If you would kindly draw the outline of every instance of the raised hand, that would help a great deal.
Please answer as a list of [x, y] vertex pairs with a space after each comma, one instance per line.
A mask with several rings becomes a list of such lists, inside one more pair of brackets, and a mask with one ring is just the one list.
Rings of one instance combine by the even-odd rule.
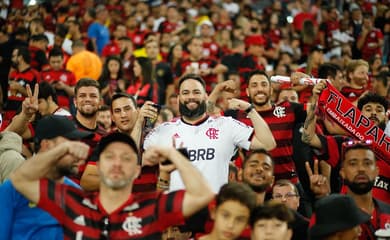
[[299, 80], [302, 78], [310, 78], [310, 76], [304, 73], [300, 72], [293, 72], [290, 77], [291, 82], [295, 85], [299, 85]]
[[329, 194], [330, 192], [330, 188], [327, 177], [324, 176], [319, 173], [319, 162], [320, 161], [316, 160], [314, 161], [313, 172], [310, 166], [309, 162], [305, 162], [306, 171], [309, 177], [310, 183], [310, 188], [317, 198], [320, 198], [325, 196]]
[[170, 154], [170, 150], [173, 150], [170, 148], [153, 146], [149, 148], [143, 153], [143, 164], [148, 166], [152, 166], [157, 164], [161, 162], [162, 163], [169, 159]]
[[250, 105], [251, 104], [247, 102], [236, 98], [231, 98], [233, 99], [228, 100], [229, 108], [232, 109], [236, 110], [240, 110], [244, 111], [247, 110]]
[[321, 93], [327, 86], [326, 81], [324, 80], [322, 81], [321, 81], [314, 86], [312, 92], [313, 92], [313, 96], [318, 98], [318, 97]]
[[140, 109], [139, 108], [138, 115], [139, 113], [138, 118], [139, 119], [143, 121], [145, 117], [148, 118], [152, 119], [155, 121], [157, 119], [158, 115], [158, 109], [152, 105], [154, 104], [154, 103], [150, 101], [146, 101]]
[[29, 85], [27, 83], [26, 88], [27, 96], [23, 102], [22, 105], [22, 114], [23, 112], [26, 116], [31, 117], [38, 111], [38, 103], [39, 85], [37, 84], [35, 84], [34, 89], [34, 94], [33, 94]]
[[80, 160], [84, 160], [87, 159], [89, 152], [90, 146], [82, 142], [76, 141], [67, 141], [65, 142], [67, 149], [67, 153], [71, 155]]

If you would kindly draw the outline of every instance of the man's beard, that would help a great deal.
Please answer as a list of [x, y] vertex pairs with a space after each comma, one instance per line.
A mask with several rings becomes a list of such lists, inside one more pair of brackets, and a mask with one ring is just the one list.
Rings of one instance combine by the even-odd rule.
[[254, 185], [254, 184], [247, 183], [248, 185], [254, 192], [259, 193], [264, 193], [270, 186], [270, 184], [266, 183], [258, 185]]
[[374, 185], [374, 180], [372, 180], [368, 182], [364, 183], [360, 183], [352, 182], [348, 180], [344, 180], [345, 185], [354, 193], [358, 195], [363, 195], [367, 193], [372, 190], [372, 189]]
[[120, 190], [128, 186], [132, 181], [132, 179], [124, 179], [117, 181], [112, 181], [112, 180], [101, 175], [100, 175], [102, 180], [106, 186], [114, 190]]
[[181, 115], [186, 117], [190, 119], [195, 119], [203, 115], [206, 111], [206, 102], [204, 101], [200, 101], [202, 102], [195, 102], [199, 105], [194, 109], [189, 109], [186, 105], [186, 103], [182, 104], [184, 103], [179, 102], [179, 110]]
[[254, 99], [256, 98], [251, 96], [250, 99], [251, 103], [255, 105], [256, 106], [262, 107], [262, 106], [266, 105], [269, 101], [270, 97], [268, 96], [266, 96], [264, 101], [262, 102], [257, 101]]
[[92, 118], [96, 116], [97, 110], [97, 109], [90, 112], [86, 112], [80, 109], [78, 109], [78, 111], [83, 117], [88, 118]]

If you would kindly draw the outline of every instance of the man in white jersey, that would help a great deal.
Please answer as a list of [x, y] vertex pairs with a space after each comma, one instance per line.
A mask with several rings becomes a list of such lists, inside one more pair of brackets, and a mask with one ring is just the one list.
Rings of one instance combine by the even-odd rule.
[[[268, 150], [273, 149], [276, 145], [275, 141], [270, 130], [265, 122], [255, 110], [250, 103], [236, 99], [231, 99], [230, 104], [233, 109], [245, 110], [253, 123], [254, 129], [230, 117], [211, 117], [206, 114], [206, 105], [207, 95], [205, 89], [205, 82], [199, 75], [189, 74], [182, 77], [179, 82], [179, 109], [181, 118], [162, 124], [153, 130], [150, 134], [146, 136], [144, 143], [144, 150], [154, 145], [163, 145], [168, 146], [174, 144], [179, 148], [187, 148], [189, 159], [203, 174], [211, 186], [214, 192], [218, 192], [220, 187], [224, 184], [228, 182], [228, 172], [229, 162], [235, 153], [236, 149], [239, 147], [249, 150], [262, 148]], [[169, 191], [172, 191], [185, 188], [177, 171], [172, 171], [170, 178], [170, 182]]]

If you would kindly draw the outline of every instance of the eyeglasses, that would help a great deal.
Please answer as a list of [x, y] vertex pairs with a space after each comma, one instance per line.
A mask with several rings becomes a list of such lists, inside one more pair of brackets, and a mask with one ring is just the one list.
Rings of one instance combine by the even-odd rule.
[[294, 197], [298, 197], [299, 196], [298, 194], [289, 192], [289, 193], [284, 194], [286, 195], [278, 194], [273, 195], [273, 199], [290, 199]]
[[352, 148], [357, 148], [370, 149], [373, 145], [373, 141], [371, 140], [362, 140], [364, 141], [358, 140], [349, 140], [342, 143], [342, 156], [344, 156], [346, 151]]

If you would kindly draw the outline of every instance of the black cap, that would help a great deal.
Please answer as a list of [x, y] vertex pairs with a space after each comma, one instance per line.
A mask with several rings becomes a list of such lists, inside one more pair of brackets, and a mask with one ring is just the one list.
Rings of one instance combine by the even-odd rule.
[[97, 147], [97, 155], [99, 156], [110, 143], [116, 142], [120, 142], [124, 143], [128, 145], [133, 149], [135, 153], [138, 153], [138, 149], [136, 144], [134, 140], [129, 136], [125, 134], [118, 132], [113, 132], [103, 137], [100, 141]]
[[35, 130], [35, 143], [40, 143], [44, 139], [52, 139], [56, 137], [61, 136], [71, 140], [78, 140], [86, 138], [92, 138], [94, 135], [94, 133], [88, 131], [84, 131], [78, 130], [74, 122], [69, 119], [65, 116], [50, 115], [44, 117], [38, 121]]
[[351, 196], [347, 195], [336, 194], [332, 194], [328, 196], [321, 199], [316, 202], [315, 211], [311, 219], [314, 220], [314, 225], [310, 228], [309, 232], [312, 239], [320, 238], [337, 232], [352, 228], [356, 226], [369, 221], [371, 216], [362, 211], [356, 204], [354, 200]]

